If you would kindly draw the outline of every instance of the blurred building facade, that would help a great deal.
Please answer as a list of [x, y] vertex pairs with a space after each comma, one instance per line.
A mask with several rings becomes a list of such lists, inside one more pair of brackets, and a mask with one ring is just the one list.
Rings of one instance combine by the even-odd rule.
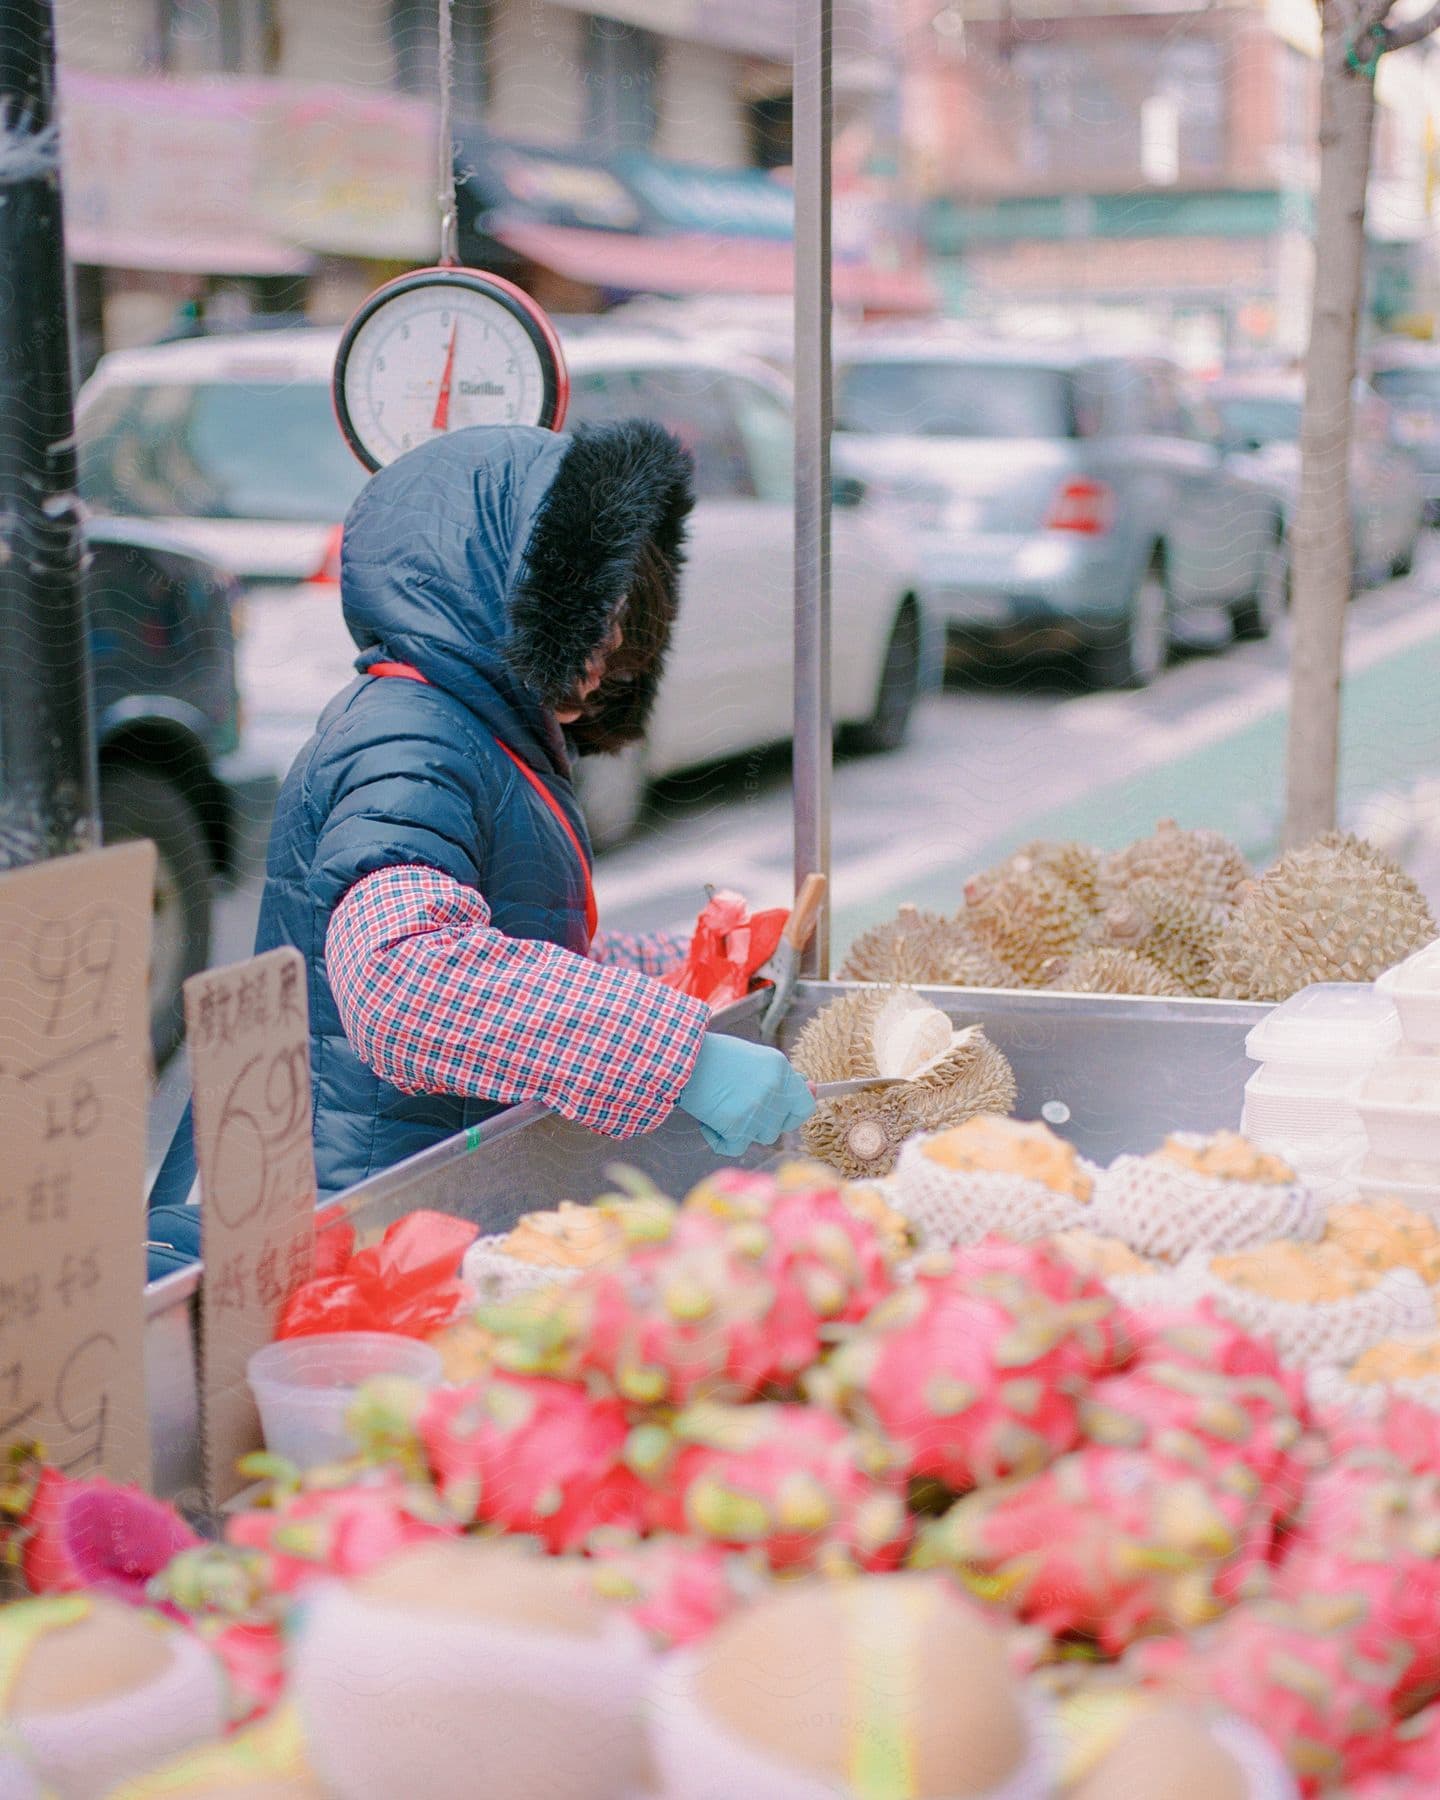
[[[908, 174], [922, 202], [926, 237], [948, 309], [1014, 329], [1160, 331], [1193, 362], [1297, 355], [1306, 338], [1319, 98], [1317, 14], [1307, 0], [1219, 0], [1214, 5], [1148, 0], [905, 0], [903, 106]], [[1428, 78], [1418, 57], [1408, 70], [1383, 70], [1372, 207], [1372, 294], [1392, 314], [1412, 299], [1430, 237]]]
[[[337, 319], [388, 273], [434, 258], [438, 234], [435, 169], [437, 0], [57, 0], [69, 238], [84, 362], [104, 348], [151, 340], [196, 311], [238, 322], [255, 313]], [[589, 310], [632, 292], [735, 286], [772, 292], [788, 282], [792, 0], [609, 0], [603, 14], [568, 0], [453, 0], [456, 115], [467, 253], [487, 255], [559, 308]], [[885, 145], [894, 141], [900, 56], [886, 0], [837, 0], [837, 124], [840, 146], [859, 145], [838, 203], [837, 238], [859, 304], [926, 293], [891, 240], [895, 209], [877, 202]]]

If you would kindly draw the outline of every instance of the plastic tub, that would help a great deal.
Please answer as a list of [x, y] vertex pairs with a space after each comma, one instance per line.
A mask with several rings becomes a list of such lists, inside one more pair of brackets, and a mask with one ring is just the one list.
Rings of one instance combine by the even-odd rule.
[[345, 1425], [345, 1415], [359, 1386], [378, 1376], [399, 1376], [432, 1388], [442, 1381], [442, 1360], [431, 1345], [401, 1335], [367, 1332], [308, 1335], [271, 1343], [252, 1355], [247, 1366], [248, 1380], [259, 1411], [267, 1449], [304, 1469], [352, 1455], [356, 1449]]
[[1243, 1134], [1254, 1139], [1258, 1133], [1329, 1136], [1341, 1133], [1364, 1134], [1354, 1098], [1355, 1076], [1350, 1076], [1335, 1086], [1328, 1078], [1314, 1083], [1291, 1066], [1280, 1068], [1267, 1064], [1258, 1069], [1246, 1082]]
[[1254, 1061], [1270, 1064], [1360, 1073], [1376, 1060], [1393, 1052], [1401, 1041], [1400, 1019], [1392, 1000], [1367, 983], [1328, 983], [1311, 985], [1276, 1006], [1247, 1036], [1246, 1053]]
[[1395, 1006], [1407, 1044], [1440, 1047], [1440, 940], [1417, 952], [1380, 976], [1375, 983], [1375, 989]]

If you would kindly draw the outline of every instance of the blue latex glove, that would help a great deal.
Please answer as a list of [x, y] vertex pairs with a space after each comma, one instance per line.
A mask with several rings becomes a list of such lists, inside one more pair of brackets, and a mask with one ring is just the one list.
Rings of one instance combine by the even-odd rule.
[[807, 1084], [780, 1051], [721, 1034], [706, 1035], [690, 1078], [678, 1097], [678, 1105], [697, 1119], [708, 1145], [718, 1156], [740, 1157], [753, 1143], [770, 1144], [812, 1115], [816, 1104]]

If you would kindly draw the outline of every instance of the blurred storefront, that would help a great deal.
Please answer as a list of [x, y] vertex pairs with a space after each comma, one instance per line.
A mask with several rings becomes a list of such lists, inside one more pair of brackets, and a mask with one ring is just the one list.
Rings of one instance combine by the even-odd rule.
[[[924, 202], [927, 239], [948, 310], [1014, 330], [1084, 329], [1164, 334], [1195, 364], [1293, 357], [1306, 342], [1318, 122], [1318, 28], [1313, 6], [1254, 0], [1218, 7], [1163, 0], [1055, 0], [1021, 9], [1004, 0], [915, 0], [907, 6], [903, 87], [908, 175]], [[1410, 168], [1386, 146], [1420, 139], [1421, 125], [1382, 84], [1376, 175], [1396, 193], [1390, 212], [1408, 216], [1417, 231], [1428, 205]], [[1398, 252], [1377, 255], [1377, 294], [1393, 293]]]

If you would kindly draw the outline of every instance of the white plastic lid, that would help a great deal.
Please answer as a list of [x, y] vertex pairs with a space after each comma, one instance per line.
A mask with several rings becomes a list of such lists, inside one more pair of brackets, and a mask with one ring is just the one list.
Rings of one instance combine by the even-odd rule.
[[1350, 1066], [1360, 1070], [1398, 1046], [1401, 1036], [1399, 1017], [1392, 1002], [1368, 983], [1328, 983], [1309, 986], [1278, 1005], [1247, 1035], [1247, 1055], [1254, 1061]]
[[1382, 975], [1377, 984], [1384, 993], [1396, 992], [1428, 996], [1440, 996], [1440, 938], [1405, 959]]

